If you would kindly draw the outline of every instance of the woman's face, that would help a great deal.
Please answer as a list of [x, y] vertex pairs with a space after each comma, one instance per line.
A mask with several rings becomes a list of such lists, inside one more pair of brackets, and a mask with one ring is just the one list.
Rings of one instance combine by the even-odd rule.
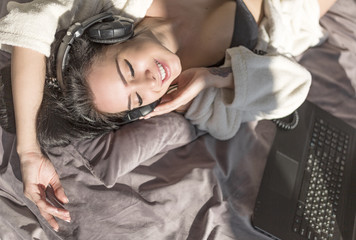
[[110, 45], [102, 57], [95, 61], [88, 73], [87, 80], [94, 96], [94, 103], [99, 111], [110, 113], [115, 113], [133, 109], [142, 106], [149, 104], [157, 100], [163, 96], [172, 82], [181, 72], [181, 65], [179, 57], [166, 48], [155, 38], [148, 34], [142, 33], [123, 43], [119, 44]]

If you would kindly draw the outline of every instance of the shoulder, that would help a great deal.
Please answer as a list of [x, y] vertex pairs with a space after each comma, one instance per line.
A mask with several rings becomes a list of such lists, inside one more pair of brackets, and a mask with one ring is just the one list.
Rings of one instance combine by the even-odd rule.
[[145, 16], [148, 9], [151, 5], [153, 1], [154, 0], [113, 0], [112, 3], [113, 1], [114, 10], [119, 11], [117, 12], [127, 17], [130, 17], [136, 19], [140, 19], [144, 17]]

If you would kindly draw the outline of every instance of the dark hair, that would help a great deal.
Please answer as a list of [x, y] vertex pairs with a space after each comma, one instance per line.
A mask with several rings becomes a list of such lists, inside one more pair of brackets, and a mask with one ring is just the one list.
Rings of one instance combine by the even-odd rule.
[[[86, 78], [87, 73], [95, 62], [105, 51], [107, 45], [93, 43], [85, 36], [76, 39], [73, 43], [70, 52], [67, 66], [63, 73], [63, 77], [66, 87], [65, 93], [52, 81], [56, 76], [56, 53], [63, 35], [66, 31], [61, 31], [56, 34], [56, 40], [51, 47], [51, 56], [47, 59], [46, 82], [44, 89], [43, 99], [37, 115], [37, 124], [36, 128], [38, 141], [43, 149], [55, 146], [63, 146], [67, 145], [74, 139], [92, 138], [107, 132], [111, 130], [118, 129], [120, 121], [125, 112], [116, 114], [111, 114], [103, 113], [97, 110], [93, 102], [93, 95], [87, 83]], [[0, 83], [0, 124], [7, 131], [15, 133], [15, 124], [14, 109], [12, 100], [10, 67], [5, 69], [7, 77], [2, 79]]]
[[[91, 42], [84, 34], [82, 38], [77, 38], [73, 43], [69, 55], [67, 66], [63, 73], [63, 80], [66, 87], [65, 92], [47, 83], [44, 90], [43, 100], [37, 118], [37, 133], [40, 144], [45, 147], [64, 145], [68, 144], [75, 138], [92, 138], [112, 130], [119, 128], [119, 124], [125, 112], [115, 114], [99, 112], [94, 104], [92, 91], [88, 85], [86, 78], [88, 72], [93, 64], [105, 53], [107, 45], [95, 43]], [[51, 49], [54, 51], [48, 59], [47, 64], [47, 75], [50, 77], [55, 77], [55, 63], [56, 53], [59, 45], [59, 41], [55, 41]], [[64, 32], [59, 32], [55, 38], [60, 40]]]
[[[104, 113], [97, 110], [93, 100], [93, 94], [87, 83], [86, 78], [88, 72], [95, 63], [104, 54], [107, 49], [107, 45], [95, 43], [89, 40], [85, 34], [81, 37], [75, 39], [69, 52], [68, 62], [63, 73], [63, 80], [66, 88], [64, 93], [52, 80], [56, 78], [56, 56], [58, 48], [66, 31], [62, 30], [57, 33], [54, 41], [51, 46], [51, 53], [46, 65], [46, 83], [44, 89], [43, 99], [37, 115], [36, 129], [38, 141], [42, 148], [45, 149], [56, 146], [66, 146], [74, 140], [92, 138], [119, 128], [121, 124], [123, 115], [126, 115], [127, 111], [119, 113]], [[15, 119], [11, 88], [11, 78], [9, 73], [7, 78], [0, 81], [0, 124], [5, 130], [15, 133]], [[150, 29], [146, 25], [141, 22], [140, 27], [136, 26], [134, 37]]]
[[12, 98], [11, 76], [11, 70], [10, 65], [9, 65], [1, 69], [0, 78], [0, 124], [3, 129], [9, 132], [14, 133], [16, 132], [14, 108]]

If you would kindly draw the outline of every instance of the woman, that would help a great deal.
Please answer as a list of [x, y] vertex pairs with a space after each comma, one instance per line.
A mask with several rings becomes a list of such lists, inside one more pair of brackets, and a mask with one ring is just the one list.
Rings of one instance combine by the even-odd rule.
[[[154, 44], [155, 37], [161, 44], [163, 31], [166, 38], [162, 47], [176, 53], [183, 65], [179, 67], [183, 70], [194, 67], [210, 66], [219, 62], [223, 58], [231, 40], [234, 26], [235, 2], [229, 1], [197, 1], [193, 3], [189, 1], [162, 1], [154, 0], [147, 12], [147, 16], [168, 18], [177, 24], [159, 24], [155, 30], [142, 35], [143, 39], [137, 37], [137, 41], [150, 37], [148, 41]], [[51, 163], [42, 155], [36, 139], [36, 113], [41, 101], [45, 75], [44, 66], [44, 55], [35, 51], [14, 47], [12, 60], [13, 86], [18, 141], [17, 149], [20, 156], [25, 195], [37, 204], [42, 214], [57, 231], [58, 225], [53, 216], [69, 221], [70, 219], [68, 211], [55, 208], [45, 201], [42, 186], [47, 186], [50, 182], [54, 187], [57, 198], [64, 203], [68, 201], [61, 186], [57, 175]], [[147, 96], [143, 100], [140, 86], [125, 88], [124, 82], [121, 86], [126, 94], [126, 99], [121, 100], [126, 104], [122, 106], [111, 104], [116, 99], [103, 98], [100, 92], [104, 87], [95, 82], [95, 76], [105, 71], [105, 67], [111, 67], [110, 73], [115, 71], [115, 62], [107, 62], [111, 51], [107, 51], [101, 60], [109, 64], [96, 66], [88, 72], [88, 85], [93, 92], [95, 107], [101, 112], [112, 113], [138, 106], [142, 100], [142, 104], [149, 103], [153, 99], [162, 96], [168, 86], [180, 72], [178, 68], [169, 66], [170, 74], [162, 61], [153, 62], [159, 70], [163, 67], [164, 71], [160, 74], [163, 79], [170, 75], [169, 81], [163, 81], [164, 88], [155, 89], [157, 82], [150, 83], [151, 87], [160, 94]], [[177, 98], [164, 106], [154, 114], [162, 113], [173, 110], [189, 102], [200, 93], [202, 89], [212, 86], [210, 81], [201, 80], [203, 76], [216, 77], [214, 70], [195, 68], [185, 71], [181, 78], [176, 80], [180, 89], [186, 89], [185, 93], [176, 94]], [[258, 24], [262, 19], [262, 1], [251, 1], [244, 1]], [[223, 77], [219, 75], [219, 88], [232, 88], [232, 73], [226, 68]], [[125, 76], [129, 79], [132, 71], [127, 58], [120, 58], [117, 65], [124, 70]], [[138, 70], [139, 63], [135, 63], [135, 73], [137, 78], [142, 72]], [[210, 49], [205, 55], [191, 54], [197, 50], [203, 53], [205, 49]], [[180, 43], [175, 40], [177, 32], [180, 37]], [[29, 47], [24, 44], [15, 43], [12, 45]], [[212, 32], [215, 33], [216, 38], [210, 38]], [[183, 49], [178, 47], [188, 43]], [[198, 39], [195, 33], [200, 36]], [[106, 104], [107, 99], [110, 104]]]
[[[66, 105], [70, 108], [69, 112], [78, 113], [71, 122], [83, 121], [75, 132], [81, 132], [80, 137], [90, 134], [88, 127], [93, 125], [92, 131], [101, 133], [104, 126], [111, 126], [105, 129], [116, 128], [120, 119], [114, 118], [114, 114], [131, 110], [152, 103], [164, 95], [173, 80], [178, 84], [178, 91], [170, 95], [181, 96], [175, 100], [165, 112], [174, 110], [182, 105], [187, 104], [200, 93], [203, 89], [211, 87], [223, 89], [229, 88], [234, 89], [233, 75], [230, 68], [202, 68], [189, 69], [196, 67], [221, 66], [227, 48], [237, 47], [242, 45], [252, 50], [256, 47], [258, 31], [257, 23], [262, 15], [258, 11], [254, 17], [243, 2], [226, 1], [218, 4], [213, 3], [204, 3], [207, 10], [210, 6], [214, 11], [202, 12], [199, 16], [192, 14], [193, 9], [181, 11], [183, 3], [175, 3], [171, 5], [172, 11], [167, 13], [168, 18], [162, 19], [148, 11], [150, 18], [145, 18], [136, 28], [136, 36], [132, 39], [123, 43], [106, 46], [98, 45], [103, 50], [84, 49], [80, 46], [94, 45], [84, 38], [80, 43], [72, 45], [71, 52], [75, 55], [70, 57], [68, 78], [71, 85], [69, 100]], [[209, 125], [200, 123], [207, 120], [198, 120], [193, 118], [197, 110], [190, 110], [186, 116], [202, 129], [210, 132], [216, 138], [230, 138], [237, 130], [241, 121], [253, 120], [237, 117], [221, 123], [223, 116]], [[245, 105], [237, 107], [247, 109], [256, 109], [255, 113], [248, 113], [257, 118], [268, 118], [284, 116], [288, 113], [283, 111], [276, 115], [275, 106], [263, 106], [249, 105], [249, 99], [244, 99]], [[83, 58], [84, 52], [99, 52], [98, 56], [94, 55], [94, 61]], [[216, 71], [227, 71], [225, 78], [212, 73]], [[82, 62], [94, 62], [86, 65], [84, 70], [81, 65], [75, 66]], [[157, 111], [165, 106], [160, 106], [151, 116], [164, 113]], [[225, 129], [220, 128], [216, 130], [215, 124], [226, 125]], [[53, 132], [53, 139], [60, 139], [58, 133]], [[278, 68], [273, 67], [275, 77], [282, 65]], [[259, 71], [270, 71], [271, 67], [263, 70], [259, 65]], [[188, 71], [177, 78], [182, 69]], [[210, 32], [214, 32], [214, 37], [207, 38]], [[261, 2], [253, 9], [261, 9]], [[168, 96], [164, 96], [163, 102], [167, 102]], [[83, 86], [81, 92], [78, 91], [78, 86]], [[265, 74], [266, 85], [269, 81]], [[259, 99], [268, 103], [268, 99]], [[153, 7], [160, 2], [153, 2]], [[89, 126], [83, 130], [82, 125]], [[204, 5], [197, 4], [201, 9]], [[242, 84], [236, 81], [237, 86]], [[198, 115], [206, 115], [204, 112]], [[298, 86], [289, 86], [295, 88]]]

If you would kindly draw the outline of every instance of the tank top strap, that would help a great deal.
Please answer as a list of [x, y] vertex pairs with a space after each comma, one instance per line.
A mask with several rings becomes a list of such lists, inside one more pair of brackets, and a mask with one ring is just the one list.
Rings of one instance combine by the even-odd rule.
[[253, 16], [243, 1], [244, 0], [236, 0], [236, 10], [235, 17], [234, 30], [232, 39], [230, 47], [236, 47], [241, 45], [253, 51], [257, 43], [258, 35], [258, 25]]

